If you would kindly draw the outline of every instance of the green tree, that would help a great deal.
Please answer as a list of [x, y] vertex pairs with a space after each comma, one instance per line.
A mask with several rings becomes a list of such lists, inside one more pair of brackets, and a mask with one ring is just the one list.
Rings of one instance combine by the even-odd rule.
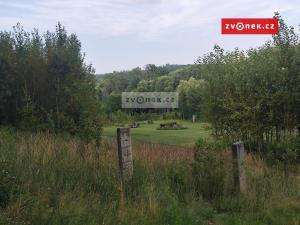
[[194, 78], [190, 78], [189, 80], [185, 81], [186, 80], [181, 81], [177, 88], [177, 91], [179, 95], [179, 109], [184, 118], [189, 119], [190, 119], [193, 114], [198, 115], [198, 117], [201, 117], [202, 115], [203, 98], [205, 82], [204, 80], [197, 80]]

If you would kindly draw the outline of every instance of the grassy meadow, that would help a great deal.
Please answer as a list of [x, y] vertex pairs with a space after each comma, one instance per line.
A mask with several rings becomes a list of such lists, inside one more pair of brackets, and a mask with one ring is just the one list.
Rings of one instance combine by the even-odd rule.
[[279, 165], [268, 165], [261, 159], [250, 155], [246, 157], [248, 190], [245, 195], [239, 196], [232, 191], [232, 180], [231, 155], [227, 148], [215, 157], [197, 164], [194, 158], [194, 147], [187, 145], [172, 146], [154, 143], [135, 142], [133, 147], [134, 167], [133, 179], [125, 183], [123, 191], [125, 198], [121, 201], [121, 187], [119, 181], [117, 150], [115, 139], [105, 137], [100, 148], [92, 143], [86, 145], [76, 138], [68, 136], [56, 135], [46, 133], [30, 134], [17, 132], [10, 129], [0, 129], [0, 198], [1, 202], [0, 215], [0, 224], [6, 225], [25, 224], [39, 225], [43, 224], [78, 225], [123, 224], [133, 225], [150, 224], [165, 225], [169, 224], [184, 225], [214, 224], [221, 225], [291, 225], [300, 224], [300, 178], [296, 168], [290, 168], [288, 177]]
[[[194, 123], [187, 121], [175, 120], [180, 124], [188, 128], [187, 129], [177, 130], [157, 130], [160, 124], [161, 123], [165, 123], [173, 121], [171, 120], [161, 120], [153, 122], [155, 123], [151, 124], [147, 124], [147, 121], [142, 122], [139, 128], [135, 128], [131, 129], [131, 133], [133, 141], [149, 143], [163, 144], [176, 145], [188, 145], [192, 146], [200, 136], [207, 139], [211, 139], [211, 134], [210, 125], [207, 123]], [[117, 131], [117, 126], [106, 126], [103, 130], [103, 135], [107, 137], [116, 137]], [[128, 126], [128, 124], [121, 124], [124, 126]]]

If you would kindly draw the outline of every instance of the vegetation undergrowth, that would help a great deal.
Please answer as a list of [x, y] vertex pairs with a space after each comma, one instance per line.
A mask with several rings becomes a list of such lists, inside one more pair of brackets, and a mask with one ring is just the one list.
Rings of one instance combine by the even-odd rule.
[[[0, 207], [0, 224], [81, 224], [217, 224], [299, 224], [300, 200], [299, 178], [292, 170], [288, 177], [281, 171], [281, 167], [273, 166], [267, 166], [264, 161], [251, 155], [247, 156], [247, 174], [248, 192], [242, 196], [238, 196], [232, 192], [230, 153], [224, 149], [224, 143], [207, 143], [200, 139], [195, 146], [195, 157], [180, 155], [181, 150], [172, 154], [162, 145], [134, 144], [134, 171], [133, 178], [124, 185], [124, 204], [120, 204], [121, 191], [119, 180], [116, 143], [104, 139], [100, 149], [95, 143], [83, 144], [76, 137], [56, 135], [48, 133], [26, 134], [3, 128], [0, 131]], [[201, 151], [207, 151], [201, 159], [196, 155]], [[146, 154], [146, 150], [156, 154]], [[188, 149], [185, 154], [193, 153]]]

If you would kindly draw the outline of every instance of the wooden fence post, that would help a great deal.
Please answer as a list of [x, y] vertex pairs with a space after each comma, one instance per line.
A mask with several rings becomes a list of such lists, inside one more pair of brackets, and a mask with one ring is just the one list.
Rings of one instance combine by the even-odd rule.
[[122, 182], [123, 182], [131, 178], [133, 173], [133, 167], [132, 152], [131, 137], [130, 128], [117, 128], [117, 133], [118, 151], [119, 165]]
[[247, 188], [246, 185], [245, 165], [245, 161], [244, 159], [245, 155], [244, 144], [243, 142], [237, 142], [232, 145], [232, 149], [233, 167], [233, 176], [234, 186], [237, 191], [241, 193], [245, 193]]

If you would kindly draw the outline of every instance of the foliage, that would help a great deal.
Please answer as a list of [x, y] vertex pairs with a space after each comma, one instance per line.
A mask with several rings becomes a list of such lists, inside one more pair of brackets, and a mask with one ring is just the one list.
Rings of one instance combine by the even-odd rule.
[[188, 127], [187, 127], [182, 124], [175, 122], [177, 121], [171, 121], [173, 122], [162, 123], [159, 125], [161, 126], [156, 129], [159, 130], [177, 130], [188, 129]]
[[[92, 143], [84, 148], [83, 155], [80, 151], [82, 142], [76, 137], [66, 137], [43, 132], [32, 134], [16, 132], [12, 129], [6, 129], [0, 128], [0, 191], [1, 205], [6, 206], [0, 210], [0, 223], [9, 225], [18, 224], [60, 224], [65, 225], [72, 224], [85, 225], [104, 224], [147, 224], [151, 225], [156, 224], [188, 224], [192, 225], [201, 224], [251, 224], [256, 225], [264, 224], [275, 225], [284, 224], [291, 225], [300, 223], [299, 214], [300, 210], [299, 201], [299, 181], [296, 173], [286, 180], [282, 175], [281, 169], [276, 167], [267, 167], [259, 160], [246, 161], [250, 167], [249, 182], [249, 189], [245, 195], [241, 197], [232, 196], [225, 190], [217, 201], [202, 199], [199, 195], [200, 186], [195, 189], [194, 182], [197, 173], [191, 169], [191, 161], [184, 160], [181, 154], [178, 158], [171, 157], [174, 153], [168, 153], [175, 148], [166, 150], [164, 145], [134, 145], [134, 171], [133, 178], [124, 185], [124, 202], [120, 197], [120, 187], [116, 144], [110, 141], [104, 143], [101, 147], [101, 154], [96, 151], [97, 147]], [[223, 143], [206, 143], [202, 140], [196, 143], [200, 150], [204, 146], [208, 146], [211, 151], [222, 153]], [[223, 166], [223, 172], [230, 173], [228, 165], [229, 158], [225, 158]], [[212, 161], [211, 167], [207, 164], [207, 170], [215, 171], [217, 163]], [[149, 149], [153, 150], [154, 159], [150, 160]], [[207, 176], [218, 177], [216, 173], [209, 172]], [[213, 185], [211, 190], [217, 190]], [[147, 154], [143, 154], [145, 147]], [[225, 181], [230, 177], [225, 176]]]
[[99, 116], [101, 108], [95, 87], [94, 70], [91, 66], [84, 63], [84, 56], [81, 52], [81, 44], [75, 34], [68, 35], [64, 27], [59, 22], [54, 33], [47, 31], [42, 37], [36, 29], [31, 32], [24, 31], [23, 27], [19, 24], [13, 28], [13, 32], [0, 31], [0, 78], [1, 82], [0, 87], [0, 124], [9, 124], [28, 131], [48, 130], [56, 132], [68, 132], [72, 134], [78, 134], [86, 138], [99, 138], [102, 122]]
[[179, 95], [179, 99], [180, 111], [184, 119], [189, 119], [194, 115], [198, 115], [200, 118], [200, 114], [202, 114], [203, 110], [202, 111], [203, 101], [203, 93], [205, 86], [205, 81], [203, 80], [197, 80], [193, 77], [188, 80], [181, 80], [177, 88], [177, 91]]
[[113, 113], [112, 113], [111, 117], [112, 115], [112, 121], [114, 124], [119, 123], [119, 124], [122, 123], [128, 123], [132, 121], [133, 120], [132, 117], [131, 117], [127, 114], [126, 113], [119, 110], [117, 111]]
[[213, 200], [220, 197], [224, 194], [225, 184], [225, 175], [224, 158], [222, 158], [221, 152], [225, 147], [224, 143], [220, 141], [218, 142], [214, 142], [210, 143], [199, 137], [195, 145], [195, 159], [193, 165], [193, 172], [194, 182], [196, 193], [204, 198], [209, 200]]
[[201, 73], [205, 75], [206, 86], [204, 96], [206, 113], [207, 117], [212, 124], [216, 136], [226, 136], [233, 140], [242, 140], [252, 142], [260, 152], [264, 150], [264, 144], [279, 143], [290, 137], [299, 135], [299, 126], [300, 72], [299, 62], [300, 46], [299, 38], [292, 27], [288, 27], [281, 18], [279, 14], [274, 14], [279, 20], [279, 24], [280, 30], [278, 35], [273, 35], [273, 42], [267, 42], [264, 46], [244, 52], [237, 49], [231, 52], [225, 52], [220, 46], [215, 46], [212, 52], [198, 60], [199, 65], [201, 69]]
[[[107, 74], [101, 75], [101, 79], [99, 79], [99, 85], [98, 90], [102, 100], [104, 103], [104, 107], [108, 114], [121, 109], [121, 93], [127, 91], [150, 92], [156, 91], [157, 92], [169, 92], [176, 91], [177, 87], [181, 80], [185, 80], [190, 78], [192, 76], [198, 76], [197, 72], [197, 65], [188, 66], [176, 65], [172, 65], [156, 66], [150, 64], [145, 67], [145, 69], [138, 68], [128, 71], [115, 72]], [[142, 112], [152, 112], [153, 110], [146, 110]], [[158, 111], [160, 114], [160, 110], [154, 110], [157, 114]], [[129, 113], [133, 112], [131, 110]]]

